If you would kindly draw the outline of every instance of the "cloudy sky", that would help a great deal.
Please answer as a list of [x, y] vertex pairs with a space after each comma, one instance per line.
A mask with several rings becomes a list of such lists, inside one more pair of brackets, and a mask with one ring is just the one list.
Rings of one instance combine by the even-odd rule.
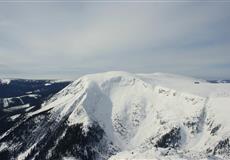
[[14, 0], [10, 0], [6, 1], [0, 0], [0, 77], [23, 78], [56, 78], [73, 79], [85, 74], [115, 70], [119, 70], [142, 73], [163, 72], [187, 75], [209, 79], [230, 79], [230, 1], [209, 1], [205, 0], [191, 1], [121, 1], [67, 1], [36, 1], [30, 0], [26, 1]]

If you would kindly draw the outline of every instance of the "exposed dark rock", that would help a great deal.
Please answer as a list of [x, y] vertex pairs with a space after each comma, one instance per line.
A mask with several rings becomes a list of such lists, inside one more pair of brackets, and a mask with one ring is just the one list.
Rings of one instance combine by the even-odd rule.
[[218, 125], [212, 129], [210, 133], [212, 136], [216, 135], [221, 126], [222, 125]]
[[229, 138], [226, 138], [226, 139], [219, 141], [219, 142], [215, 147], [213, 153], [214, 155], [221, 154], [226, 155], [230, 155], [230, 147]]
[[155, 147], [166, 148], [178, 148], [180, 145], [181, 136], [180, 132], [180, 128], [174, 128], [170, 130], [171, 131], [165, 134], [156, 142]]

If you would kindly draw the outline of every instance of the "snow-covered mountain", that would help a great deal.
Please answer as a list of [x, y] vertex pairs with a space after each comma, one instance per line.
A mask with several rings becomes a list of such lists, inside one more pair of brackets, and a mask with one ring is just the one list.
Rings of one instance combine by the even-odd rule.
[[108, 72], [97, 74], [87, 75], [80, 78], [69, 85], [43, 104], [41, 108], [27, 114], [17, 123], [0, 137], [0, 158], [24, 160], [31, 159], [39, 160], [50, 159], [62, 159], [103, 160], [107, 159], [111, 160], [124, 159], [164, 159], [168, 160], [175, 159], [230, 159], [230, 121], [229, 117], [230, 109], [230, 84], [224, 83], [211, 83], [204, 80], [169, 74], [158, 73], [150, 74], [134, 74], [123, 72]]

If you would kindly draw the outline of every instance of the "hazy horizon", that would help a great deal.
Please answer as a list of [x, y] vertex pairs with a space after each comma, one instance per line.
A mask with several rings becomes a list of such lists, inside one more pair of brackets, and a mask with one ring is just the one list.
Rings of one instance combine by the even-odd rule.
[[0, 1], [0, 77], [9, 78], [50, 79], [75, 79], [85, 74], [118, 70], [136, 73], [148, 73], [161, 72], [177, 74], [196, 77], [206, 79], [230, 79], [230, 9], [230, 1], [135, 1], [65, 1], [61, 0], [55, 1], [32, 1], [34, 0], [22, 1], [18, 0]]

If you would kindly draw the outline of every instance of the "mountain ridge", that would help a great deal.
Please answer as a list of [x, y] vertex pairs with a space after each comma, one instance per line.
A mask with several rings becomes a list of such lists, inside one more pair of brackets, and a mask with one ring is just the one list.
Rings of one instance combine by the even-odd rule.
[[[125, 72], [108, 72], [83, 76], [69, 85], [43, 104], [41, 108], [27, 115], [26, 123], [30, 119], [37, 125], [45, 129], [38, 128], [27, 131], [33, 133], [38, 133], [38, 137], [31, 137], [31, 144], [27, 144], [26, 150], [22, 148], [20, 152], [16, 154], [17, 159], [26, 159], [30, 153], [35, 160], [40, 155], [43, 159], [41, 146], [47, 146], [50, 154], [44, 152], [46, 159], [52, 159], [53, 155], [58, 155], [59, 159], [66, 157], [73, 157], [81, 159], [136, 159], [140, 158], [163, 159], [193, 159], [197, 157], [209, 159], [224, 159], [229, 156], [229, 133], [230, 129], [228, 117], [230, 98], [230, 85], [224, 84], [213, 84], [204, 80], [187, 77], [161, 73], [149, 74], [133, 74]], [[62, 140], [66, 139], [65, 135], [68, 134], [73, 137], [69, 132], [71, 127], [73, 133], [89, 138], [93, 143], [86, 139], [85, 145], [90, 147], [87, 149], [77, 140], [78, 144], [74, 144], [71, 149], [57, 153], [57, 149]], [[50, 142], [53, 138], [57, 142], [52, 142], [52, 148], [48, 147], [51, 144], [45, 143], [42, 137], [46, 137]], [[7, 135], [2, 136], [0, 140], [1, 144], [14, 132], [12, 131]], [[90, 134], [101, 137], [95, 141], [90, 136]], [[49, 136], [50, 132], [55, 132], [56, 138]], [[32, 120], [40, 115], [40, 120]], [[55, 131], [60, 131], [61, 137]], [[31, 150], [36, 150], [32, 155]], [[94, 132], [97, 128], [100, 130]], [[48, 116], [42, 114], [48, 114]]]

